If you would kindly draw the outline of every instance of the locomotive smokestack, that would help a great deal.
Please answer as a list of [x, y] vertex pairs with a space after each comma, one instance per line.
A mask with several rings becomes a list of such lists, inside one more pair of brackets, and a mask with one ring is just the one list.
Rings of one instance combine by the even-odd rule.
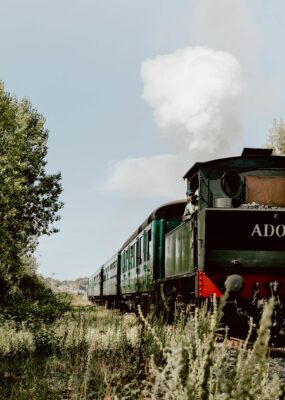
[[272, 155], [273, 151], [273, 149], [267, 148], [244, 148], [242, 153], [241, 156], [268, 156]]

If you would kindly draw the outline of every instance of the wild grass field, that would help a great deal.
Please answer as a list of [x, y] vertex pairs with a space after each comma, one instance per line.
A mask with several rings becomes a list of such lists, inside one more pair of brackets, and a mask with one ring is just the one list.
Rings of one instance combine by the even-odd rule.
[[234, 350], [228, 348], [226, 341], [219, 343], [216, 335], [220, 317], [220, 313], [217, 307], [210, 311], [204, 308], [190, 315], [181, 314], [173, 324], [166, 324], [154, 314], [144, 317], [140, 310], [137, 317], [133, 314], [123, 314], [92, 305], [74, 305], [72, 309], [52, 324], [38, 326], [34, 329], [23, 324], [20, 329], [11, 322], [3, 323], [0, 329], [0, 399], [35, 399], [110, 400], [129, 399], [226, 400], [233, 399], [276, 400], [285, 398], [284, 384], [278, 375], [278, 368], [274, 369], [274, 361], [269, 361], [267, 353], [271, 315], [273, 306], [271, 301], [265, 308], [257, 340], [252, 349], [247, 349], [247, 343]]

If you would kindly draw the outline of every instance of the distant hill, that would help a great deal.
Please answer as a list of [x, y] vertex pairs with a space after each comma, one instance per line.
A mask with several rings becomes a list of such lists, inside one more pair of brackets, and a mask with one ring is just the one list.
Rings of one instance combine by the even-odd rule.
[[48, 277], [49, 278], [45, 278], [45, 280], [49, 285], [51, 287], [56, 290], [66, 292], [78, 293], [79, 292], [86, 292], [86, 287], [88, 283], [88, 279], [87, 277], [79, 278], [75, 280], [66, 280], [62, 281]]

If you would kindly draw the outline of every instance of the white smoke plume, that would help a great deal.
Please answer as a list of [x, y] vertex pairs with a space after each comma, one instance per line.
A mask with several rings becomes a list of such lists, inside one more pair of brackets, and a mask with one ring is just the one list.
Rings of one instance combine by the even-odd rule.
[[240, 131], [239, 120], [239, 99], [241, 91], [241, 72], [238, 62], [231, 54], [206, 48], [197, 47], [180, 49], [171, 54], [159, 56], [152, 60], [147, 60], [143, 63], [141, 73], [144, 84], [144, 98], [153, 109], [156, 123], [161, 130], [163, 135], [178, 152], [187, 148], [191, 155], [198, 152], [201, 157], [206, 158], [210, 156], [221, 154], [228, 149], [234, 140], [238, 140]]
[[[261, 89], [270, 87], [258, 75], [258, 69], [255, 61], [261, 40], [258, 29], [251, 16], [247, 0], [193, 0], [192, 14], [189, 23], [191, 34], [189, 38], [189, 47], [178, 49], [170, 54], [160, 55], [152, 59], [147, 59], [142, 63], [141, 74], [144, 86], [143, 97], [153, 111], [154, 119], [159, 129], [161, 140], [168, 153], [153, 157], [134, 158], [113, 163], [111, 172], [104, 186], [110, 191], [135, 196], [138, 182], [141, 182], [139, 196], [158, 196], [166, 193], [180, 197], [183, 185], [182, 177], [195, 162], [232, 155], [231, 151], [238, 143], [242, 143], [242, 123], [245, 119], [246, 113], [253, 114], [256, 109], [262, 108], [260, 102], [267, 98], [271, 101], [272, 95], [268, 96], [269, 90]], [[255, 94], [260, 91], [260, 95]]]
[[261, 34], [251, 14], [249, 2], [245, 0], [195, 0], [193, 2], [192, 15], [190, 27], [190, 35], [192, 43], [198, 43], [203, 46], [224, 51], [229, 52], [237, 57], [243, 68], [252, 68], [256, 69], [254, 62], [262, 42]]
[[164, 154], [152, 157], [130, 158], [112, 164], [110, 177], [104, 182], [104, 189], [133, 197], [161, 197], [165, 196], [170, 198], [181, 197], [185, 187], [181, 177], [194, 162], [224, 155], [235, 141], [239, 140], [240, 135], [239, 116], [239, 101], [241, 90], [241, 74], [238, 62], [231, 54], [206, 48], [196, 47], [188, 47], [167, 55], [158, 56], [154, 59], [148, 59], [142, 63], [141, 74], [144, 85], [143, 97], [153, 110], [156, 123], [160, 130], [162, 138], [169, 147], [172, 154]]

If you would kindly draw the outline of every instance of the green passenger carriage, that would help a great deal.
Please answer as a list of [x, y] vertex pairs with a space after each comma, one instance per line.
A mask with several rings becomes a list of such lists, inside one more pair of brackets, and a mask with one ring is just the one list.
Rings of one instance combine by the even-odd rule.
[[137, 301], [138, 296], [150, 295], [154, 288], [154, 282], [164, 276], [164, 261], [165, 255], [164, 246], [165, 234], [172, 230], [181, 223], [181, 218], [186, 204], [186, 200], [179, 200], [162, 205], [152, 212], [149, 216], [128, 239], [123, 245], [121, 249], [98, 270], [89, 280], [88, 296], [91, 301], [96, 302], [103, 302], [108, 305], [120, 302], [130, 304]]

